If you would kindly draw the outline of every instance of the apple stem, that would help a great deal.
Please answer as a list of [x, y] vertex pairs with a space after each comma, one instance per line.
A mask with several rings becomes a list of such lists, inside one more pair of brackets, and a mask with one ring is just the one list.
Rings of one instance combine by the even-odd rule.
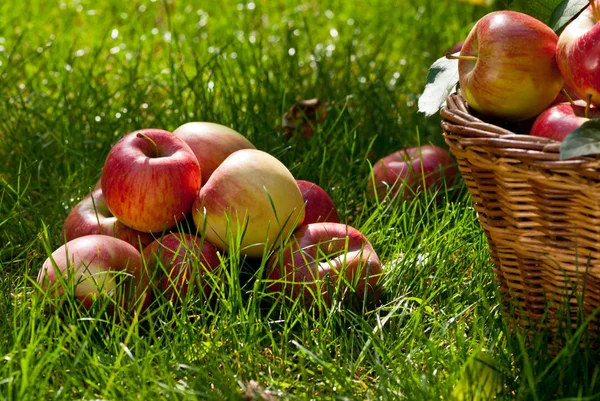
[[477, 61], [479, 57], [475, 56], [457, 55], [448, 53], [444, 56], [448, 59], [453, 59], [467, 61]]
[[575, 102], [574, 101], [568, 92], [563, 88], [561, 91], [561, 92], [567, 99], [572, 106], [575, 106]]
[[142, 133], [138, 133], [135, 135], [139, 138], [141, 138], [148, 141], [149, 142], [153, 145], [155, 152], [155, 157], [158, 157], [159, 153], [158, 145], [157, 145], [155, 141], [146, 135]]
[[585, 118], [589, 118], [589, 112], [591, 104], [592, 96], [593, 95], [588, 93], [587, 96], [586, 106], [585, 111]]

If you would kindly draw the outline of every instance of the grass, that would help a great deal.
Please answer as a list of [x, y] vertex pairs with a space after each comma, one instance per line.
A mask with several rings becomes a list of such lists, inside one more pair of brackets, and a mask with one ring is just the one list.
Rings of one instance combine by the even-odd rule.
[[[252, 382], [279, 399], [477, 399], [470, 391], [485, 383], [488, 363], [501, 382], [499, 399], [548, 400], [590, 400], [599, 398], [597, 353], [577, 347], [582, 333], [566, 334], [568, 343], [556, 358], [545, 352], [549, 342], [542, 332], [529, 342], [520, 330], [510, 331], [501, 310], [485, 239], [465, 188], [460, 183], [439, 200], [426, 193], [411, 201], [375, 202], [366, 196], [371, 163], [394, 150], [423, 143], [443, 144], [438, 116], [426, 119], [415, 110], [429, 65], [455, 43], [465, 37], [474, 21], [492, 9], [453, 1], [308, 1], [204, 2], [201, 6], [172, 1], [66, 1], [58, 3], [9, 0], [0, 5], [0, 399], [234, 399], [251, 398]], [[257, 147], [278, 157], [297, 178], [316, 182], [332, 195], [342, 220], [361, 230], [370, 240], [385, 266], [382, 304], [365, 312], [336, 308], [312, 315], [298, 305], [284, 306], [270, 301], [262, 275], [266, 261], [248, 261], [235, 252], [223, 255], [225, 278], [216, 288], [217, 301], [210, 305], [194, 299], [179, 311], [160, 298], [148, 314], [116, 321], [105, 314], [100, 303], [87, 313], [68, 308], [52, 312], [48, 300], [35, 289], [35, 277], [46, 256], [60, 245], [61, 226], [68, 212], [95, 185], [110, 147], [125, 133], [148, 126], [172, 130], [187, 121], [213, 121], [232, 127], [247, 136]], [[298, 100], [314, 98], [335, 102], [311, 140], [300, 137], [286, 138], [279, 126], [282, 114]]]

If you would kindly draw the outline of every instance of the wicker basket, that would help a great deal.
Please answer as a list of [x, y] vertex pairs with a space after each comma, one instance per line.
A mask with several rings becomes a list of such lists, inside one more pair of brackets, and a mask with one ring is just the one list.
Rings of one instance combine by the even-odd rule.
[[553, 140], [517, 134], [499, 126], [487, 123], [473, 115], [460, 93], [450, 94], [441, 113], [445, 140], [456, 159], [474, 203], [478, 218], [487, 238], [496, 276], [508, 311], [512, 311], [511, 322], [531, 328], [541, 324], [555, 332], [568, 323], [575, 329], [585, 317], [590, 320], [588, 330], [598, 331], [598, 320], [593, 313], [600, 305], [600, 158], [585, 157], [564, 161], [559, 160], [560, 143]]

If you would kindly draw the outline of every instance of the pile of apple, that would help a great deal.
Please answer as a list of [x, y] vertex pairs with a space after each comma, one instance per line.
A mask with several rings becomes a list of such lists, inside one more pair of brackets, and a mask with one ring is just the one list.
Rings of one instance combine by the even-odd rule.
[[51, 254], [44, 263], [37, 279], [40, 287], [52, 300], [74, 299], [88, 309], [98, 298], [109, 299], [127, 311], [142, 310], [148, 307], [157, 294], [178, 303], [185, 299], [210, 298], [216, 280], [224, 275], [227, 253], [235, 251], [249, 258], [269, 258], [265, 276], [266, 289], [286, 300], [310, 305], [320, 292], [326, 301], [332, 301], [334, 292], [349, 300], [376, 301], [380, 296], [381, 263], [369, 240], [356, 229], [340, 222], [334, 203], [328, 194], [316, 184], [294, 178], [286, 166], [270, 154], [259, 150], [241, 134], [220, 124], [195, 122], [185, 124], [171, 133], [160, 129], [144, 129], [127, 134], [112, 147], [103, 166], [99, 183], [94, 190], [70, 211], [63, 228], [65, 243]]
[[562, 141], [568, 134], [590, 119], [600, 117], [600, 112], [596, 107], [600, 105], [600, 37], [598, 33], [600, 17], [600, 0], [590, 0], [589, 5], [565, 27], [559, 36], [546, 24], [528, 15], [512, 11], [498, 11], [487, 14], [477, 22], [461, 46], [460, 52], [447, 57], [458, 59], [459, 80], [462, 94], [470, 107], [480, 114], [504, 121], [533, 121], [529, 134]]

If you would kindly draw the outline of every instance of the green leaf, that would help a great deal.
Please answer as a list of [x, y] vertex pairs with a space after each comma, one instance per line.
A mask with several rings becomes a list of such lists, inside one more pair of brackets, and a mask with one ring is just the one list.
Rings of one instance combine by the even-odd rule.
[[556, 32], [560, 31], [563, 27], [585, 8], [589, 4], [589, 0], [563, 0], [554, 10], [551, 16], [549, 23], [550, 27]]
[[459, 80], [458, 71], [458, 61], [449, 59], [444, 56], [435, 61], [430, 68], [424, 90], [418, 101], [418, 109], [428, 117], [437, 113], [445, 102], [447, 97], [455, 87]]
[[560, 159], [563, 160], [581, 156], [596, 154], [600, 153], [600, 119], [593, 119], [588, 121], [587, 121], [567, 135], [561, 144], [560, 151]]
[[510, 10], [522, 12], [532, 16], [549, 25], [551, 17], [554, 11], [560, 4], [562, 0], [513, 0], [510, 5]]

